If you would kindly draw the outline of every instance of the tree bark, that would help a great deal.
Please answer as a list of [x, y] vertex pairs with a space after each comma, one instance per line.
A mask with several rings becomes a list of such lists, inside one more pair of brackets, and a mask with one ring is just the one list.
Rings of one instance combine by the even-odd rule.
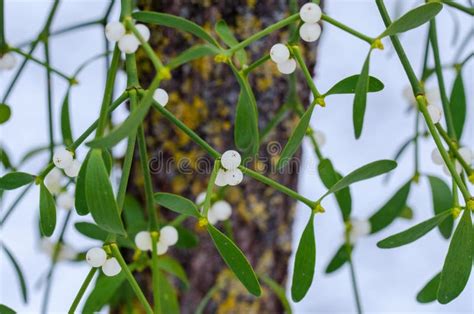
[[[266, 274], [285, 288], [289, 256], [291, 252], [291, 229], [295, 205], [295, 201], [267, 186], [250, 178], [245, 178], [243, 183], [236, 187], [226, 188], [222, 195], [232, 206], [231, 231], [234, 238], [258, 274]], [[170, 98], [167, 108], [189, 127], [195, 131], [220, 153], [235, 148], [233, 142], [233, 124], [236, 105], [239, 93], [239, 86], [228, 65], [215, 63], [213, 57], [206, 57], [184, 65], [172, 72], [172, 79], [163, 82], [161, 87], [168, 91]], [[206, 313], [282, 313], [283, 309], [275, 294], [265, 287], [261, 298], [256, 298], [250, 295], [225, 265], [205, 230], [199, 229], [194, 221], [188, 219], [183, 225], [196, 233], [200, 240], [199, 245], [191, 249], [174, 249], [169, 252], [181, 262], [190, 279], [190, 288], [186, 290], [180, 289], [178, 293], [182, 313], [193, 313], [199, 303], [209, 290], [218, 282], [220, 288], [206, 307]], [[145, 129], [155, 191], [175, 193], [194, 200], [198, 194], [205, 191], [212, 167], [212, 159], [185, 135], [156, 112], [151, 112], [146, 121]], [[169, 13], [189, 19], [214, 34], [213, 27], [222, 18], [230, 26], [239, 41], [289, 15], [288, 1], [280, 0], [197, 1], [183, 0], [141, 0], [138, 5], [141, 9]], [[285, 102], [288, 92], [288, 77], [279, 74], [275, 64], [269, 61], [249, 76], [258, 105], [260, 129], [264, 128], [268, 122]], [[257, 161], [248, 166], [296, 190], [298, 175], [296, 167], [281, 174], [274, 170], [278, 155], [299, 119], [294, 113], [288, 115], [271, 133], [261, 145]], [[169, 28], [154, 27], [150, 43], [165, 64], [182, 51], [203, 41], [190, 35]], [[253, 44], [246, 49], [251, 62], [268, 52], [274, 43], [287, 41], [289, 32], [286, 27]], [[149, 84], [154, 74], [152, 66], [144, 54], [139, 52], [138, 63], [140, 82], [145, 87]], [[143, 181], [137, 157], [132, 174], [130, 192], [143, 201]], [[301, 73], [297, 69], [297, 91], [304, 106], [308, 105], [309, 91]], [[303, 50], [308, 67], [313, 70], [316, 53], [314, 45], [307, 45]], [[148, 287], [148, 295], [151, 295], [150, 275], [139, 275], [143, 287]], [[158, 209], [160, 217], [172, 219], [177, 216], [164, 209]], [[205, 163], [208, 171], [201, 171]], [[217, 224], [222, 231], [223, 224]]]

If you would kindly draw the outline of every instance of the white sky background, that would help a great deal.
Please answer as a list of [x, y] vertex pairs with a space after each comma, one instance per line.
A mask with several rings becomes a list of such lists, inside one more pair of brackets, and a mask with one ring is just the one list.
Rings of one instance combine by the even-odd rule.
[[[427, 182], [424, 177], [420, 184], [412, 186], [409, 201], [415, 212], [414, 221], [398, 220], [383, 232], [361, 241], [356, 248], [354, 259], [364, 309], [368, 312], [423, 313], [473, 313], [474, 281], [472, 276], [467, 288], [460, 297], [447, 306], [437, 304], [421, 305], [416, 302], [415, 296], [419, 289], [441, 269], [448, 246], [436, 230], [411, 245], [392, 250], [380, 250], [374, 245], [381, 239], [432, 216], [431, 196]], [[392, 157], [400, 145], [413, 134], [413, 116], [406, 113], [408, 105], [402, 94], [408, 82], [401, 66], [388, 40], [384, 40], [385, 51], [373, 51], [369, 73], [385, 82], [385, 90], [369, 96], [362, 139], [354, 140], [352, 122], [352, 96], [330, 96], [325, 109], [318, 108], [313, 116], [312, 125], [326, 134], [327, 143], [323, 148], [323, 154], [331, 158], [336, 168], [345, 173], [370, 161]], [[30, 292], [30, 302], [28, 306], [22, 304], [19, 294], [19, 286], [11, 266], [2, 254], [0, 258], [0, 301], [21, 312], [39, 312], [44, 285], [37, 290], [39, 280], [49, 266], [49, 258], [38, 249], [37, 224], [38, 192], [29, 193], [1, 231], [1, 237], [12, 251], [22, 266], [27, 279]], [[316, 217], [315, 225], [317, 246], [316, 279], [305, 300], [294, 306], [295, 313], [347, 313], [356, 311], [347, 267], [329, 276], [324, 276], [324, 269], [342, 241], [342, 226], [339, 213], [332, 198], [323, 203], [328, 212]], [[47, 121], [44, 69], [30, 62], [8, 102], [13, 108], [12, 120], [0, 127], [1, 144], [7, 147], [14, 161], [33, 146], [47, 144]], [[315, 82], [322, 92], [344, 77], [359, 73], [368, 50], [367, 44], [325, 23], [319, 48]], [[365, 219], [376, 210], [411, 176], [413, 169], [412, 149], [405, 153], [388, 185], [382, 184], [382, 179], [375, 179], [352, 186], [353, 216]], [[97, 26], [65, 35], [54, 37], [51, 41], [52, 66], [71, 74], [82, 61], [103, 51], [102, 33]], [[81, 84], [73, 90], [71, 101], [74, 135], [78, 135], [97, 117], [105, 78], [103, 59], [87, 68], [79, 78]], [[6, 0], [6, 37], [12, 45], [34, 37], [43, 23], [51, 2]], [[383, 24], [373, 1], [327, 0], [325, 11], [333, 17], [368, 35], [376, 35], [384, 29]], [[88, 265], [62, 263], [57, 267], [50, 305], [50, 312], [66, 312], [88, 270]], [[61, 3], [53, 29], [101, 16], [106, 5], [104, 1], [71, 1]], [[304, 165], [300, 183], [300, 192], [313, 199], [324, 191], [316, 172], [317, 163], [309, 143], [305, 143]], [[426, 26], [403, 35], [402, 42], [416, 71], [420, 71]], [[454, 25], [446, 9], [437, 18], [442, 60], [451, 61], [455, 50], [450, 43]], [[465, 125], [464, 142], [473, 147], [473, 61], [463, 70], [468, 102], [468, 120]], [[434, 145], [431, 139], [422, 141], [421, 173], [436, 174], [448, 179], [438, 166], [433, 165], [429, 156]], [[53, 75], [56, 125], [56, 139], [60, 138], [58, 112], [66, 87], [63, 80]], [[296, 244], [307, 221], [308, 209], [299, 206], [293, 234]], [[78, 249], [86, 249], [94, 243], [72, 231], [66, 233], [66, 240]], [[22, 171], [36, 173], [48, 161], [46, 156], [28, 163]], [[461, 22], [460, 39], [473, 27], [473, 21], [464, 14], [457, 14]], [[0, 72], [0, 95], [2, 95], [11, 76]], [[15, 193], [7, 193], [1, 208], [6, 208], [15, 197]], [[452, 72], [445, 72], [449, 95], [453, 77]], [[387, 0], [392, 16], [395, 1]], [[419, 2], [408, 1], [405, 10]], [[36, 55], [43, 60], [43, 52], [38, 48]], [[64, 217], [62, 212], [58, 217], [59, 225]], [[472, 42], [466, 52], [473, 52]], [[119, 119], [125, 115], [123, 111], [118, 113]], [[427, 85], [436, 87], [434, 80]]]

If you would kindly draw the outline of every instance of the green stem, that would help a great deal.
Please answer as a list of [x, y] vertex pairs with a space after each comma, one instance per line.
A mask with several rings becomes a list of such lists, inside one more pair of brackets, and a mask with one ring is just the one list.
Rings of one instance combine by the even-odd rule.
[[5, 21], [4, 14], [4, 0], [0, 0], [0, 55], [2, 55], [4, 51], [5, 52], [7, 44], [6, 43], [5, 35], [4, 30], [4, 25]]
[[131, 19], [126, 19], [125, 22], [126, 27], [132, 31], [134, 35], [138, 38], [148, 57], [149, 57], [157, 72], [159, 72], [164, 68], [163, 64], [149, 44], [143, 38], [140, 33], [136, 28]]
[[362, 308], [360, 297], [360, 295], [357, 284], [355, 271], [352, 258], [352, 254], [353, 253], [349, 252], [349, 264], [350, 268], [351, 280], [352, 285], [355, 299], [356, 300], [357, 312], [358, 314], [362, 314], [363, 313]]
[[31, 188], [35, 184], [29, 184], [29, 185], [24, 188], [24, 189], [13, 202], [9, 208], [8, 208], [0, 221], [0, 227], [5, 224], [6, 221], [16, 207], [20, 202], [26, 195], [27, 193]]
[[300, 50], [298, 46], [289, 46], [290, 50], [292, 54], [295, 58], [304, 74], [306, 81], [312, 92], [315, 99], [315, 100], [321, 97], [321, 95], [318, 90], [314, 82], [313, 78], [308, 69], [301, 54]]
[[101, 106], [97, 129], [96, 134], [96, 138], [100, 138], [104, 133], [108, 118], [108, 109], [112, 99], [112, 95], [115, 81], [116, 74], [118, 69], [120, 58], [121, 53], [117, 46], [116, 46], [113, 54], [111, 66], [107, 76], [105, 89]]
[[239, 169], [245, 174], [267, 185], [272, 187], [277, 190], [293, 198], [302, 202], [312, 209], [316, 206], [316, 203], [306, 198], [295, 191], [257, 172], [243, 166], [239, 166]]
[[213, 190], [218, 172], [220, 168], [220, 160], [216, 159], [214, 164], [212, 173], [208, 183], [205, 200], [204, 202], [203, 209], [203, 216], [207, 218], [209, 209], [211, 204], [211, 199], [213, 192]]
[[440, 94], [442, 102], [444, 114], [448, 131], [448, 134], [453, 138], [457, 138], [454, 129], [454, 124], [453, 120], [450, 106], [450, 102], [446, 93], [445, 85], [441, 62], [438, 42], [436, 22], [434, 17], [430, 22], [430, 29], [429, 34], [432, 47], [433, 54], [435, 65], [435, 69], [437, 76]]
[[[98, 119], [95, 122], [90, 125], [88, 129], [75, 140], [71, 145], [67, 147], [67, 149], [73, 151], [83, 143], [93, 132], [97, 127], [98, 123]], [[110, 113], [114, 111], [120, 104], [128, 98], [128, 92], [124, 92], [117, 100], [113, 102], [108, 111], [108, 113]], [[51, 161], [45, 168], [37, 177], [40, 179], [44, 179], [44, 178], [54, 167], [54, 165]]]
[[284, 19], [274, 24], [273, 24], [259, 32], [258, 32], [244, 40], [238, 44], [232, 47], [225, 51], [225, 54], [231, 55], [237, 51], [246, 47], [256, 41], [271, 33], [276, 30], [282, 28], [299, 20], [299, 13], [296, 13]]
[[242, 70], [243, 75], [246, 76], [251, 72], [265, 63], [269, 60], [270, 60], [270, 56], [271, 55], [267, 54], [265, 55], [254, 62], [247, 67]]
[[316, 139], [313, 132], [314, 132], [312, 128], [309, 128], [309, 134], [307, 134], [307, 135], [312, 143], [315, 153], [317, 156], [319, 160], [325, 159], [321, 152], [319, 147], [319, 143], [317, 143]]
[[353, 35], [358, 38], [366, 42], [371, 45], [372, 45], [375, 40], [375, 38], [370, 37], [359, 32], [340, 22], [324, 14], [322, 16], [322, 20], [323, 20], [343, 30], [348, 33]]
[[151, 230], [158, 230], [158, 220], [156, 210], [154, 204], [153, 190], [152, 181], [150, 173], [147, 154], [147, 150], [144, 132], [143, 126], [140, 125], [137, 132], [138, 140], [137, 139], [138, 144], [140, 159], [140, 163], [144, 180], [144, 185], [146, 205], [147, 210], [150, 220], [150, 226]]
[[462, 157], [458, 150], [458, 146], [457, 141], [450, 138], [446, 131], [444, 130], [440, 124], [435, 124], [436, 128], [441, 136], [448, 146], [450, 150], [465, 170], [468, 175], [472, 174], [473, 170], [470, 166]]
[[440, 2], [464, 12], [472, 16], [473, 14], [474, 16], [474, 8], [467, 7], [455, 1], [451, 0], [440, 0]]
[[[49, 68], [46, 68], [47, 93], [47, 101], [48, 123], [49, 146], [50, 155], [50, 159], [54, 158], [53, 157], [54, 151], [54, 137], [53, 118], [53, 114], [52, 85], [51, 72]], [[45, 59], [48, 64], [50, 63], [49, 44], [47, 40], [44, 43], [44, 47]]]
[[153, 311], [151, 307], [143, 293], [125, 261], [116, 243], [111, 243], [110, 246], [113, 255], [117, 260], [125, 274], [129, 283], [134, 291], [139, 300], [145, 308], [147, 314], [153, 314]]
[[94, 268], [91, 268], [86, 277], [80, 288], [73, 301], [73, 302], [70, 307], [68, 313], [71, 314], [75, 313], [78, 305], [83, 297], [85, 292], [86, 291], [96, 272], [98, 268], [92, 267]]
[[415, 166], [414, 175], [415, 177], [418, 176], [419, 172], [419, 139], [418, 141], [419, 133], [419, 118], [420, 112], [418, 109], [415, 115], [415, 127], [414, 146], [414, 152]]
[[63, 73], [51, 67], [49, 63], [41, 61], [29, 54], [24, 52], [21, 50], [17, 48], [10, 48], [10, 51], [16, 52], [18, 54], [42, 66], [46, 68], [47, 70], [52, 72], [63, 78], [69, 82], [70, 83], [74, 82], [74, 78], [70, 77]]
[[[416, 76], [411, 65], [397, 36], [390, 36], [393, 45], [408, 77], [417, 101], [419, 109], [422, 113], [429, 130], [442, 157], [452, 176], [456, 181], [467, 203], [470, 198], [470, 194], [461, 179], [459, 175], [455, 170], [455, 168], [442, 144], [433, 122], [428, 114], [426, 106], [426, 102], [421, 85]], [[376, 0], [377, 7], [387, 28], [391, 23], [390, 17], [387, 11], [383, 0]], [[416, 97], [416, 96], [420, 95], [420, 97]]]
[[158, 279], [159, 273], [158, 263], [157, 244], [157, 233], [156, 231], [151, 233], [152, 241], [152, 281], [153, 281], [152, 285], [154, 304], [154, 308], [155, 314], [157, 314], [162, 313], [161, 308], [160, 297], [158, 288], [159, 278]]

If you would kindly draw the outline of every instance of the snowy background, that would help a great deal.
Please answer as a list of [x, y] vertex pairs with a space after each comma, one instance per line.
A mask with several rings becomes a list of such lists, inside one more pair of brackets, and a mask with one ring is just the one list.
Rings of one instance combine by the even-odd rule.
[[[474, 309], [474, 275], [461, 296], [445, 307], [435, 303], [423, 305], [416, 302], [415, 296], [419, 289], [441, 269], [448, 245], [441, 237], [438, 231], [434, 231], [415, 243], [398, 249], [382, 251], [376, 247], [376, 241], [432, 216], [431, 197], [427, 181], [424, 177], [419, 184], [412, 187], [408, 204], [415, 209], [414, 221], [398, 220], [382, 232], [359, 242], [354, 257], [364, 311], [376, 313], [472, 313]], [[407, 113], [408, 102], [403, 96], [403, 90], [408, 84], [405, 74], [388, 40], [384, 40], [385, 51], [373, 51], [369, 72], [383, 81], [386, 87], [382, 92], [370, 94], [362, 138], [357, 141], [353, 138], [351, 96], [330, 96], [325, 109], [318, 108], [313, 116], [312, 126], [326, 134], [327, 143], [323, 148], [323, 154], [331, 158], [336, 168], [345, 173], [370, 161], [393, 157], [399, 146], [413, 134], [413, 116]], [[44, 288], [43, 277], [50, 264], [48, 256], [41, 252], [37, 238], [37, 193], [31, 191], [2, 228], [0, 236], [16, 256], [24, 271], [30, 292], [30, 303], [26, 306], [21, 301], [17, 279], [11, 266], [4, 255], [0, 255], [0, 301], [23, 313], [39, 311]], [[324, 275], [325, 267], [341, 243], [343, 229], [337, 207], [331, 198], [325, 202], [326, 214], [316, 216], [317, 264], [315, 281], [306, 298], [294, 307], [295, 313], [351, 313], [356, 311], [347, 267], [329, 276]], [[9, 122], [0, 126], [1, 144], [16, 158], [33, 147], [47, 144], [45, 78], [44, 69], [30, 62], [8, 102], [13, 107], [13, 116]], [[319, 89], [324, 91], [342, 78], [359, 73], [368, 50], [368, 45], [325, 23], [319, 49], [315, 80]], [[66, 73], [72, 73], [82, 61], [103, 51], [101, 28], [94, 26], [50, 39], [52, 65]], [[353, 216], [364, 219], [377, 210], [413, 173], [413, 154], [410, 148], [403, 156], [391, 180], [385, 185], [381, 177], [352, 186], [353, 204]], [[79, 78], [80, 85], [72, 90], [71, 102], [74, 135], [80, 134], [97, 116], [105, 79], [103, 58], [87, 68]], [[5, 9], [7, 38], [12, 45], [34, 38], [43, 23], [51, 2], [36, 0], [6, 0]], [[370, 0], [327, 0], [325, 11], [333, 17], [366, 34], [376, 35], [384, 29], [374, 2]], [[66, 312], [88, 270], [87, 264], [60, 263], [56, 270], [49, 312]], [[456, 50], [451, 41], [453, 32], [459, 32], [460, 39], [473, 28], [473, 19], [448, 8], [437, 17], [442, 60], [452, 61]], [[52, 29], [100, 17], [106, 6], [107, 1], [71, 0], [62, 3]], [[316, 172], [317, 162], [309, 144], [305, 142], [304, 166], [305, 172], [300, 174], [300, 192], [310, 199], [324, 191]], [[416, 71], [420, 72], [426, 26], [403, 35], [402, 42]], [[464, 141], [472, 147], [474, 119], [473, 104], [473, 61], [463, 70], [468, 102], [468, 119], [465, 124]], [[439, 167], [434, 165], [429, 157], [434, 145], [430, 139], [421, 141], [422, 157], [421, 172], [439, 175], [448, 180]], [[59, 108], [67, 86], [63, 80], [53, 75], [54, 89], [54, 115], [59, 118]], [[293, 238], [298, 241], [308, 217], [308, 210], [302, 206], [298, 209]], [[94, 243], [72, 231], [64, 237], [77, 249], [85, 249]], [[36, 173], [47, 160], [46, 155], [25, 165], [23, 171]], [[0, 96], [4, 93], [11, 76], [3, 71], [0, 75]], [[15, 198], [16, 193], [8, 192], [0, 206], [3, 212]], [[445, 71], [449, 95], [454, 71]], [[459, 17], [460, 29], [455, 30], [452, 18], [447, 10]], [[404, 11], [420, 2], [403, 1]], [[386, 1], [394, 16], [395, 0]], [[43, 60], [43, 49], [38, 49], [35, 55]], [[474, 44], [472, 40], [465, 52], [472, 53]], [[118, 112], [114, 118], [120, 120], [126, 113]], [[58, 224], [64, 219], [64, 213], [59, 213]], [[56, 138], [60, 138], [59, 128], [56, 128]], [[125, 81], [120, 77], [119, 89]], [[432, 80], [428, 86], [437, 87]], [[83, 157], [84, 151], [79, 150], [79, 156]]]

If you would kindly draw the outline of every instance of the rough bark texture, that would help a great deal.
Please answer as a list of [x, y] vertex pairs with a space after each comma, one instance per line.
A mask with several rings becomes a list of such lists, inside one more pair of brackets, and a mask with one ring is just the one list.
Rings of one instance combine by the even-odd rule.
[[[222, 195], [233, 207], [231, 222], [233, 237], [258, 273], [267, 275], [284, 286], [286, 285], [288, 260], [291, 253], [291, 230], [295, 201], [277, 191], [249, 178], [245, 178], [243, 183], [236, 187], [226, 188]], [[167, 108], [220, 152], [233, 148], [233, 125], [235, 109], [239, 92], [239, 86], [228, 65], [215, 63], [211, 56], [187, 64], [172, 72], [172, 79], [163, 82], [162, 87], [170, 93], [170, 99]], [[265, 287], [261, 298], [252, 297], [227, 269], [205, 231], [198, 228], [195, 221], [188, 220], [183, 224], [200, 236], [199, 246], [189, 250], [174, 249], [170, 252], [182, 263], [190, 279], [190, 290], [179, 290], [181, 313], [193, 313], [199, 303], [210, 288], [219, 282], [220, 288], [206, 308], [206, 313], [283, 313], [281, 304], [273, 293]], [[154, 190], [176, 193], [192, 199], [205, 190], [212, 166], [212, 159], [183, 133], [169, 123], [156, 112], [152, 112], [146, 120], [146, 131], [149, 156], [152, 160]], [[170, 13], [192, 20], [214, 34], [213, 27], [218, 20], [224, 19], [233, 30], [239, 41], [289, 15], [288, 0], [236, 1], [143, 0], [138, 2], [141, 9]], [[285, 101], [288, 90], [287, 76], [280, 75], [272, 62], [268, 62], [249, 76], [257, 100], [259, 115], [259, 125], [262, 129]], [[294, 114], [289, 114], [261, 145], [259, 160], [249, 166], [296, 190], [298, 174], [278, 173], [268, 170], [275, 165], [280, 148], [284, 145], [298, 119]], [[173, 57], [188, 48], [202, 41], [192, 36], [167, 28], [157, 27], [152, 30], [151, 44], [165, 64]], [[289, 35], [287, 27], [253, 44], [247, 50], [250, 61], [255, 60], [268, 52], [273, 44], [286, 41]], [[146, 87], [154, 75], [151, 64], [142, 53], [137, 60], [142, 85]], [[143, 189], [141, 172], [137, 161], [134, 167], [131, 192], [141, 199]], [[297, 89], [304, 106], [308, 103], [309, 91], [299, 71]], [[310, 69], [314, 68], [315, 45], [308, 45], [304, 51], [306, 62]], [[171, 219], [177, 215], [161, 209], [160, 216]], [[150, 277], [141, 276], [144, 285], [150, 287]], [[157, 169], [158, 161], [171, 165]], [[199, 170], [206, 163], [208, 171]]]

